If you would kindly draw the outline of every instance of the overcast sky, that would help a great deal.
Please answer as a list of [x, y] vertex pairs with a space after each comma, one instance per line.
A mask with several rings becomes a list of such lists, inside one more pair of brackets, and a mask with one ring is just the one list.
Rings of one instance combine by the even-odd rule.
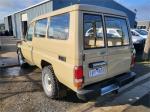
[[[1, 14], [0, 20], [0, 24], [3, 20], [4, 16], [8, 16], [7, 15], [19, 10], [20, 10], [27, 7], [42, 1], [44, 0], [0, 0], [0, 16]], [[150, 0], [115, 0], [118, 2], [130, 9], [132, 10], [136, 9], [137, 11], [137, 19], [140, 20], [147, 20], [149, 19], [150, 21]]]

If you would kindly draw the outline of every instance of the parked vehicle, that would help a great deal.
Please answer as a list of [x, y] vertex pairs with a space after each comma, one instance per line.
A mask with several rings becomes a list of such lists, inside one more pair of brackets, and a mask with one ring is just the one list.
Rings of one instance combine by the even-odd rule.
[[134, 45], [137, 45], [142, 46], [144, 44], [145, 40], [143, 37], [138, 34], [133, 30], [131, 30], [132, 37], [132, 41]]
[[[111, 37], [119, 37], [117, 38], [121, 37], [119, 38], [123, 37], [120, 35], [122, 35], [120, 29], [116, 28], [108, 28], [107, 31], [107, 35], [111, 35]], [[98, 37], [103, 37], [103, 29], [101, 28], [97, 28], [96, 31], [97, 29], [96, 33]], [[90, 36], [94, 35], [93, 28], [91, 28], [88, 30], [87, 31], [85, 35], [86, 36]]]
[[[41, 16], [34, 19], [29, 26], [27, 34], [25, 40], [21, 41], [18, 45], [18, 50], [17, 50], [20, 67], [27, 63], [38, 66], [42, 71], [42, 84], [45, 92], [47, 96], [53, 99], [60, 98], [61, 91], [64, 86], [71, 89], [77, 93], [78, 98], [85, 100], [86, 99], [90, 99], [98, 95], [104, 95], [109, 93], [118, 91], [119, 88], [125, 85], [134, 80], [135, 76], [135, 73], [131, 72], [130, 68], [134, 65], [134, 58], [131, 37], [129, 30], [128, 31], [129, 27], [127, 15], [122, 12], [107, 8], [90, 5], [78, 4], [61, 9]], [[109, 33], [108, 29], [118, 29], [121, 35], [119, 37], [113, 35]], [[98, 35], [98, 29], [102, 29], [100, 35]], [[91, 32], [88, 36], [87, 32]]]
[[135, 33], [137, 37], [138, 36], [141, 37], [145, 39], [147, 39], [148, 35], [148, 31], [141, 29], [132, 29], [131, 31]]

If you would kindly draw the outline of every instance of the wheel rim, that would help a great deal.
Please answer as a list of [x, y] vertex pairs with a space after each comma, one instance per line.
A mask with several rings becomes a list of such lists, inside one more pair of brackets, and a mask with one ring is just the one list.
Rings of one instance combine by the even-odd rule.
[[44, 81], [45, 86], [47, 91], [51, 93], [52, 89], [51, 79], [49, 75], [50, 74], [45, 74]]
[[19, 63], [21, 66], [24, 62], [20, 53], [19, 52], [18, 58], [19, 56]]

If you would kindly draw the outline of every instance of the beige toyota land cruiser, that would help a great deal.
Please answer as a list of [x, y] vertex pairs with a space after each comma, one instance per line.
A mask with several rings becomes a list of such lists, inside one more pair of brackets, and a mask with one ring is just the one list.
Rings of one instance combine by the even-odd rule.
[[18, 43], [18, 50], [17, 50], [19, 62], [22, 67], [27, 63], [31, 65], [35, 65], [42, 70], [42, 84], [45, 92], [47, 96], [53, 99], [59, 98], [61, 95], [61, 91], [63, 86], [69, 88], [77, 93], [78, 98], [83, 99], [90, 99], [98, 95], [104, 95], [113, 92], [117, 92], [119, 88], [130, 82], [134, 80], [135, 74], [129, 70], [134, 64], [134, 56], [132, 52], [132, 46], [130, 30], [128, 19], [126, 15], [122, 12], [107, 8], [90, 5], [80, 4], [75, 5], [71, 6], [58, 10], [54, 11], [36, 18], [31, 22], [29, 26], [28, 31], [24, 40]]

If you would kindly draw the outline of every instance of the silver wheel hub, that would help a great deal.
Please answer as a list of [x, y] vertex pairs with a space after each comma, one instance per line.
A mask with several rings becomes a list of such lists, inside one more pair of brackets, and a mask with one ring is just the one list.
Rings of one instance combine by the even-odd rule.
[[45, 86], [48, 92], [51, 92], [52, 90], [51, 78], [50, 78], [49, 74], [45, 74], [44, 80]]

